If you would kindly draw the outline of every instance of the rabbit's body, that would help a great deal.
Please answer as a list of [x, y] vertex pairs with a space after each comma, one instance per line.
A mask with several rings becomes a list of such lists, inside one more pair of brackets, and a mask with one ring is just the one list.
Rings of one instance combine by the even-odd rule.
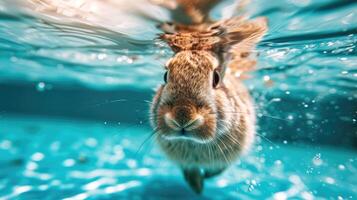
[[164, 25], [163, 29], [167, 33], [161, 36], [170, 46], [174, 50], [175, 54], [168, 62], [166, 66], [165, 83], [158, 90], [153, 100], [151, 110], [152, 124], [156, 131], [156, 139], [160, 146], [167, 156], [182, 168], [185, 179], [198, 194], [202, 191], [204, 179], [219, 174], [237, 159], [242, 152], [248, 150], [254, 140], [255, 130], [255, 115], [253, 102], [246, 88], [235, 74], [250, 70], [256, 62], [248, 57], [254, 46], [260, 39], [266, 31], [266, 20], [262, 18], [252, 21], [240, 17], [213, 23], [204, 23], [195, 26], [177, 25]]
[[[182, 139], [182, 141], [179, 139], [170, 141], [163, 137], [158, 136], [157, 140], [163, 150], [168, 156], [172, 160], [184, 169], [200, 168], [205, 170], [212, 171], [223, 170], [239, 157], [237, 156], [243, 151], [249, 149], [250, 146], [254, 139], [255, 129], [255, 114], [251, 98], [245, 87], [236, 78], [231, 75], [227, 75], [224, 80], [221, 86], [217, 88], [213, 96], [216, 106], [215, 112], [209, 115], [214, 115], [220, 120], [211, 119], [212, 126], [215, 127], [213, 138], [206, 141], [193, 141]], [[160, 96], [156, 96], [154, 100], [154, 105], [159, 104]], [[152, 111], [154, 113], [160, 112], [156, 106], [157, 109]]]

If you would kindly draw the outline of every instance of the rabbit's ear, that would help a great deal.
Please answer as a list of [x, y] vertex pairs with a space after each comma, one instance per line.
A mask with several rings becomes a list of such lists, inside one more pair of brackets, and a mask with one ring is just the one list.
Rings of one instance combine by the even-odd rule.
[[267, 22], [266, 18], [258, 18], [254, 20], [247, 21], [242, 18], [237, 18], [228, 20], [219, 27], [223, 29], [223, 33], [221, 36], [221, 41], [219, 45], [220, 53], [218, 54], [222, 55], [224, 61], [223, 66], [224, 69], [229, 69], [230, 73], [244, 77], [246, 72], [253, 71], [256, 63], [254, 56], [254, 48], [257, 43], [262, 39], [267, 30]]
[[237, 48], [235, 45], [239, 45], [239, 48], [244, 48], [245, 50], [249, 50], [253, 48], [255, 44], [259, 42], [266, 32], [268, 28], [267, 27], [267, 19], [263, 17], [252, 20], [242, 20], [242, 18], [235, 18], [228, 20], [219, 26], [220, 29], [223, 30], [222, 38], [220, 46], [224, 49]]

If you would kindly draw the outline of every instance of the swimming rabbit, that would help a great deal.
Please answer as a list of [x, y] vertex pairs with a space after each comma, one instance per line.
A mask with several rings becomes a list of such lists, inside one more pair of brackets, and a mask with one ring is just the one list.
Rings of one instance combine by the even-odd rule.
[[159, 87], [153, 99], [151, 110], [151, 123], [155, 130], [157, 142], [166, 155], [181, 168], [185, 179], [195, 192], [201, 193], [204, 185], [204, 179], [220, 174], [237, 159], [242, 152], [248, 150], [254, 140], [255, 130], [255, 113], [253, 103], [248, 91], [236, 75], [240, 75], [255, 65], [255, 61], [250, 58], [249, 54], [267, 30], [267, 23], [265, 18], [259, 18], [255, 20], [248, 20], [243, 17], [234, 18], [213, 23], [204, 23], [197, 25], [166, 24], [161, 27], [167, 32], [160, 37], [169, 44], [175, 53], [165, 66], [166, 70], [164, 77], [165, 83]]

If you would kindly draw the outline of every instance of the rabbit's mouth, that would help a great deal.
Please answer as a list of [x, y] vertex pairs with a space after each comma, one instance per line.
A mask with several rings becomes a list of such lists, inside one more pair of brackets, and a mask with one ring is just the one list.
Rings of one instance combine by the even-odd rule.
[[201, 138], [193, 136], [193, 135], [191, 132], [184, 129], [181, 130], [176, 132], [172, 134], [166, 135], [161, 135], [162, 139], [172, 142], [191, 142], [195, 143], [204, 144], [210, 143], [213, 139], [214, 138]]

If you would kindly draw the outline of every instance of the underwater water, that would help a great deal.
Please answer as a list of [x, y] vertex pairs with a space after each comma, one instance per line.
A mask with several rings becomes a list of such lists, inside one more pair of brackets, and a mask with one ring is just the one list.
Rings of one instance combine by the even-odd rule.
[[[163, 82], [163, 65], [172, 53], [164, 43], [156, 39], [160, 31], [155, 27], [158, 23], [172, 19], [167, 10], [150, 4], [143, 0], [131, 2], [120, 0], [0, 0], [0, 199], [214, 199], [357, 199], [357, 8], [357, 2], [353, 0], [279, 0], [273, 1], [253, 0], [244, 10], [250, 17], [265, 16], [269, 19], [269, 32], [257, 48], [258, 60], [257, 69], [246, 82], [257, 104], [258, 128], [258, 139], [251, 151], [220, 176], [207, 180], [204, 193], [200, 196], [195, 195], [185, 183], [178, 168], [167, 160], [152, 140], [146, 140], [152, 131], [148, 123], [148, 107], [155, 88]], [[240, 14], [232, 5], [234, 1], [226, 0], [213, 10], [212, 17], [218, 19]]]

